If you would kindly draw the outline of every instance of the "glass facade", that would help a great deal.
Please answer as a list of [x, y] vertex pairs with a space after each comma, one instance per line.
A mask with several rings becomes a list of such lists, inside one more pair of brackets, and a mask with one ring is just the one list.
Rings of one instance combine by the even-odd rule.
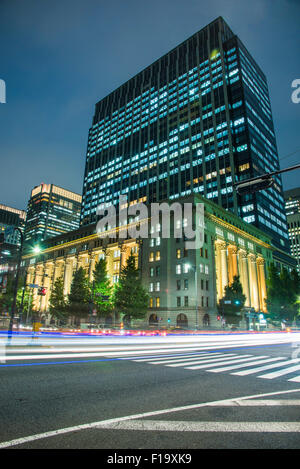
[[81, 197], [80, 195], [56, 186], [52, 184], [42, 184], [33, 189], [31, 193], [31, 197], [28, 204], [27, 216], [25, 230], [25, 242], [31, 241], [35, 242], [43, 240], [69, 231], [76, 230], [79, 226], [81, 203]]
[[194, 193], [198, 193], [240, 216], [245, 221], [262, 229], [272, 236], [276, 246], [288, 252], [288, 236], [281, 181], [280, 177], [276, 177], [276, 184], [270, 189], [251, 195], [238, 196], [233, 188], [233, 182], [278, 169], [279, 165], [267, 84], [265, 76], [237, 37], [232, 32], [221, 17], [210, 24], [151, 65], [96, 104], [95, 113], [92, 126], [89, 131], [82, 201], [81, 224], [85, 225], [96, 222], [96, 206], [117, 204], [120, 195], [127, 195], [129, 203], [142, 202], [149, 203], [166, 199], [173, 199]]
[[6, 234], [5, 231], [10, 228], [14, 228], [19, 227], [23, 232], [24, 228], [26, 215], [26, 211], [21, 210], [17, 209], [4, 205], [0, 204], [0, 233], [5, 233], [5, 242], [9, 244], [18, 245], [20, 242], [20, 234], [12, 229], [10, 233]]
[[291, 254], [295, 259], [297, 264], [296, 267], [300, 275], [300, 187], [298, 187], [284, 192], [285, 204], [288, 225], [290, 244], [291, 250]]

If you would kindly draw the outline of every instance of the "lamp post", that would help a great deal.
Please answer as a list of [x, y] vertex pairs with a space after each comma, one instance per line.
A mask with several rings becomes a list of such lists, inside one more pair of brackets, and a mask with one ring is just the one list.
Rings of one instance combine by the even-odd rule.
[[23, 289], [22, 294], [21, 303], [19, 311], [19, 325], [21, 322], [21, 315], [23, 320], [23, 309], [24, 299], [26, 287], [26, 269], [25, 267], [24, 278]]
[[22, 232], [20, 228], [16, 227], [13, 229], [16, 230], [20, 233], [21, 242], [18, 254], [16, 272], [15, 283], [14, 287], [13, 300], [11, 311], [9, 327], [8, 332], [8, 336], [11, 337], [12, 335], [13, 328], [13, 324], [16, 306], [18, 287], [19, 276], [20, 272], [20, 268], [22, 257], [23, 245], [24, 237]]

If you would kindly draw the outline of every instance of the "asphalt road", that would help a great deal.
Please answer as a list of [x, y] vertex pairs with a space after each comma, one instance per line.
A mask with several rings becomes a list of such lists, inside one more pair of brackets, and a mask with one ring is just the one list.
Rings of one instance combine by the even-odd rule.
[[171, 339], [163, 338], [119, 339], [78, 342], [71, 338], [53, 343], [37, 340], [35, 346], [29, 340], [16, 342], [5, 348], [0, 365], [0, 448], [22, 449], [26, 448], [61, 449], [77, 448], [118, 449], [200, 449], [218, 448], [243, 449], [300, 448], [300, 363], [295, 354], [299, 340], [299, 334], [278, 334], [274, 337], [261, 334], [254, 337], [249, 335], [208, 337]]

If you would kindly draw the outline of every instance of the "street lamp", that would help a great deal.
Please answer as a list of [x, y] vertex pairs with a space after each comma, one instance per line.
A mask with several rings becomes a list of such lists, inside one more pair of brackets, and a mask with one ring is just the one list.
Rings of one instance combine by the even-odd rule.
[[17, 297], [20, 268], [22, 258], [23, 244], [24, 238], [23, 233], [20, 228], [16, 227], [15, 226], [14, 231], [16, 230], [19, 232], [21, 241], [18, 256], [16, 272], [15, 283], [13, 297], [13, 301], [11, 310], [11, 314], [8, 332], [8, 337], [12, 337], [13, 326], [13, 322], [15, 313]]

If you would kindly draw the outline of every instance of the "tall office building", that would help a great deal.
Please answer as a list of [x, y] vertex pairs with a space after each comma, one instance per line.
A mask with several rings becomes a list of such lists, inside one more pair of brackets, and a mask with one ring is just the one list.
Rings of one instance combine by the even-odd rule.
[[173, 199], [194, 193], [198, 193], [240, 216], [243, 220], [256, 226], [271, 236], [279, 257], [288, 260], [289, 244], [281, 179], [276, 175], [274, 187], [254, 194], [237, 195], [232, 183], [279, 169], [279, 162], [266, 77], [240, 40], [231, 30], [223, 18], [219, 17], [121, 86], [96, 104], [92, 125], [89, 131], [83, 191], [81, 225], [96, 222], [96, 207], [101, 204], [117, 204], [120, 195], [126, 195], [129, 201], [157, 202], [164, 199]]
[[1, 275], [8, 270], [10, 266], [14, 265], [15, 261], [15, 256], [18, 250], [19, 245], [21, 240], [19, 231], [14, 228], [19, 228], [23, 232], [25, 227], [26, 211], [17, 209], [1, 204], [0, 205], [0, 234], [4, 235], [0, 242], [0, 286], [1, 284]]
[[43, 183], [33, 189], [28, 204], [27, 216], [25, 230], [25, 242], [37, 242], [67, 232], [77, 229], [79, 226], [81, 203], [81, 196], [78, 194], [51, 184], [43, 184]]
[[25, 224], [26, 215], [26, 211], [17, 209], [1, 204], [0, 205], [0, 235], [2, 235], [0, 241], [0, 291], [4, 288], [6, 288], [8, 272], [13, 270], [16, 262], [16, 258], [21, 240], [19, 231], [14, 228], [18, 228], [23, 232]]
[[297, 265], [297, 269], [300, 275], [300, 187], [299, 187], [284, 192], [285, 206], [288, 224], [288, 228], [290, 241], [291, 251], [292, 256], [296, 259]]
[[24, 229], [26, 216], [26, 211], [17, 209], [1, 204], [0, 205], [0, 233], [5, 233], [6, 230], [5, 239], [5, 243], [13, 245], [18, 245], [20, 241], [20, 236], [18, 232], [13, 230], [9, 233], [7, 233], [9, 228], [19, 228], [22, 230]]

